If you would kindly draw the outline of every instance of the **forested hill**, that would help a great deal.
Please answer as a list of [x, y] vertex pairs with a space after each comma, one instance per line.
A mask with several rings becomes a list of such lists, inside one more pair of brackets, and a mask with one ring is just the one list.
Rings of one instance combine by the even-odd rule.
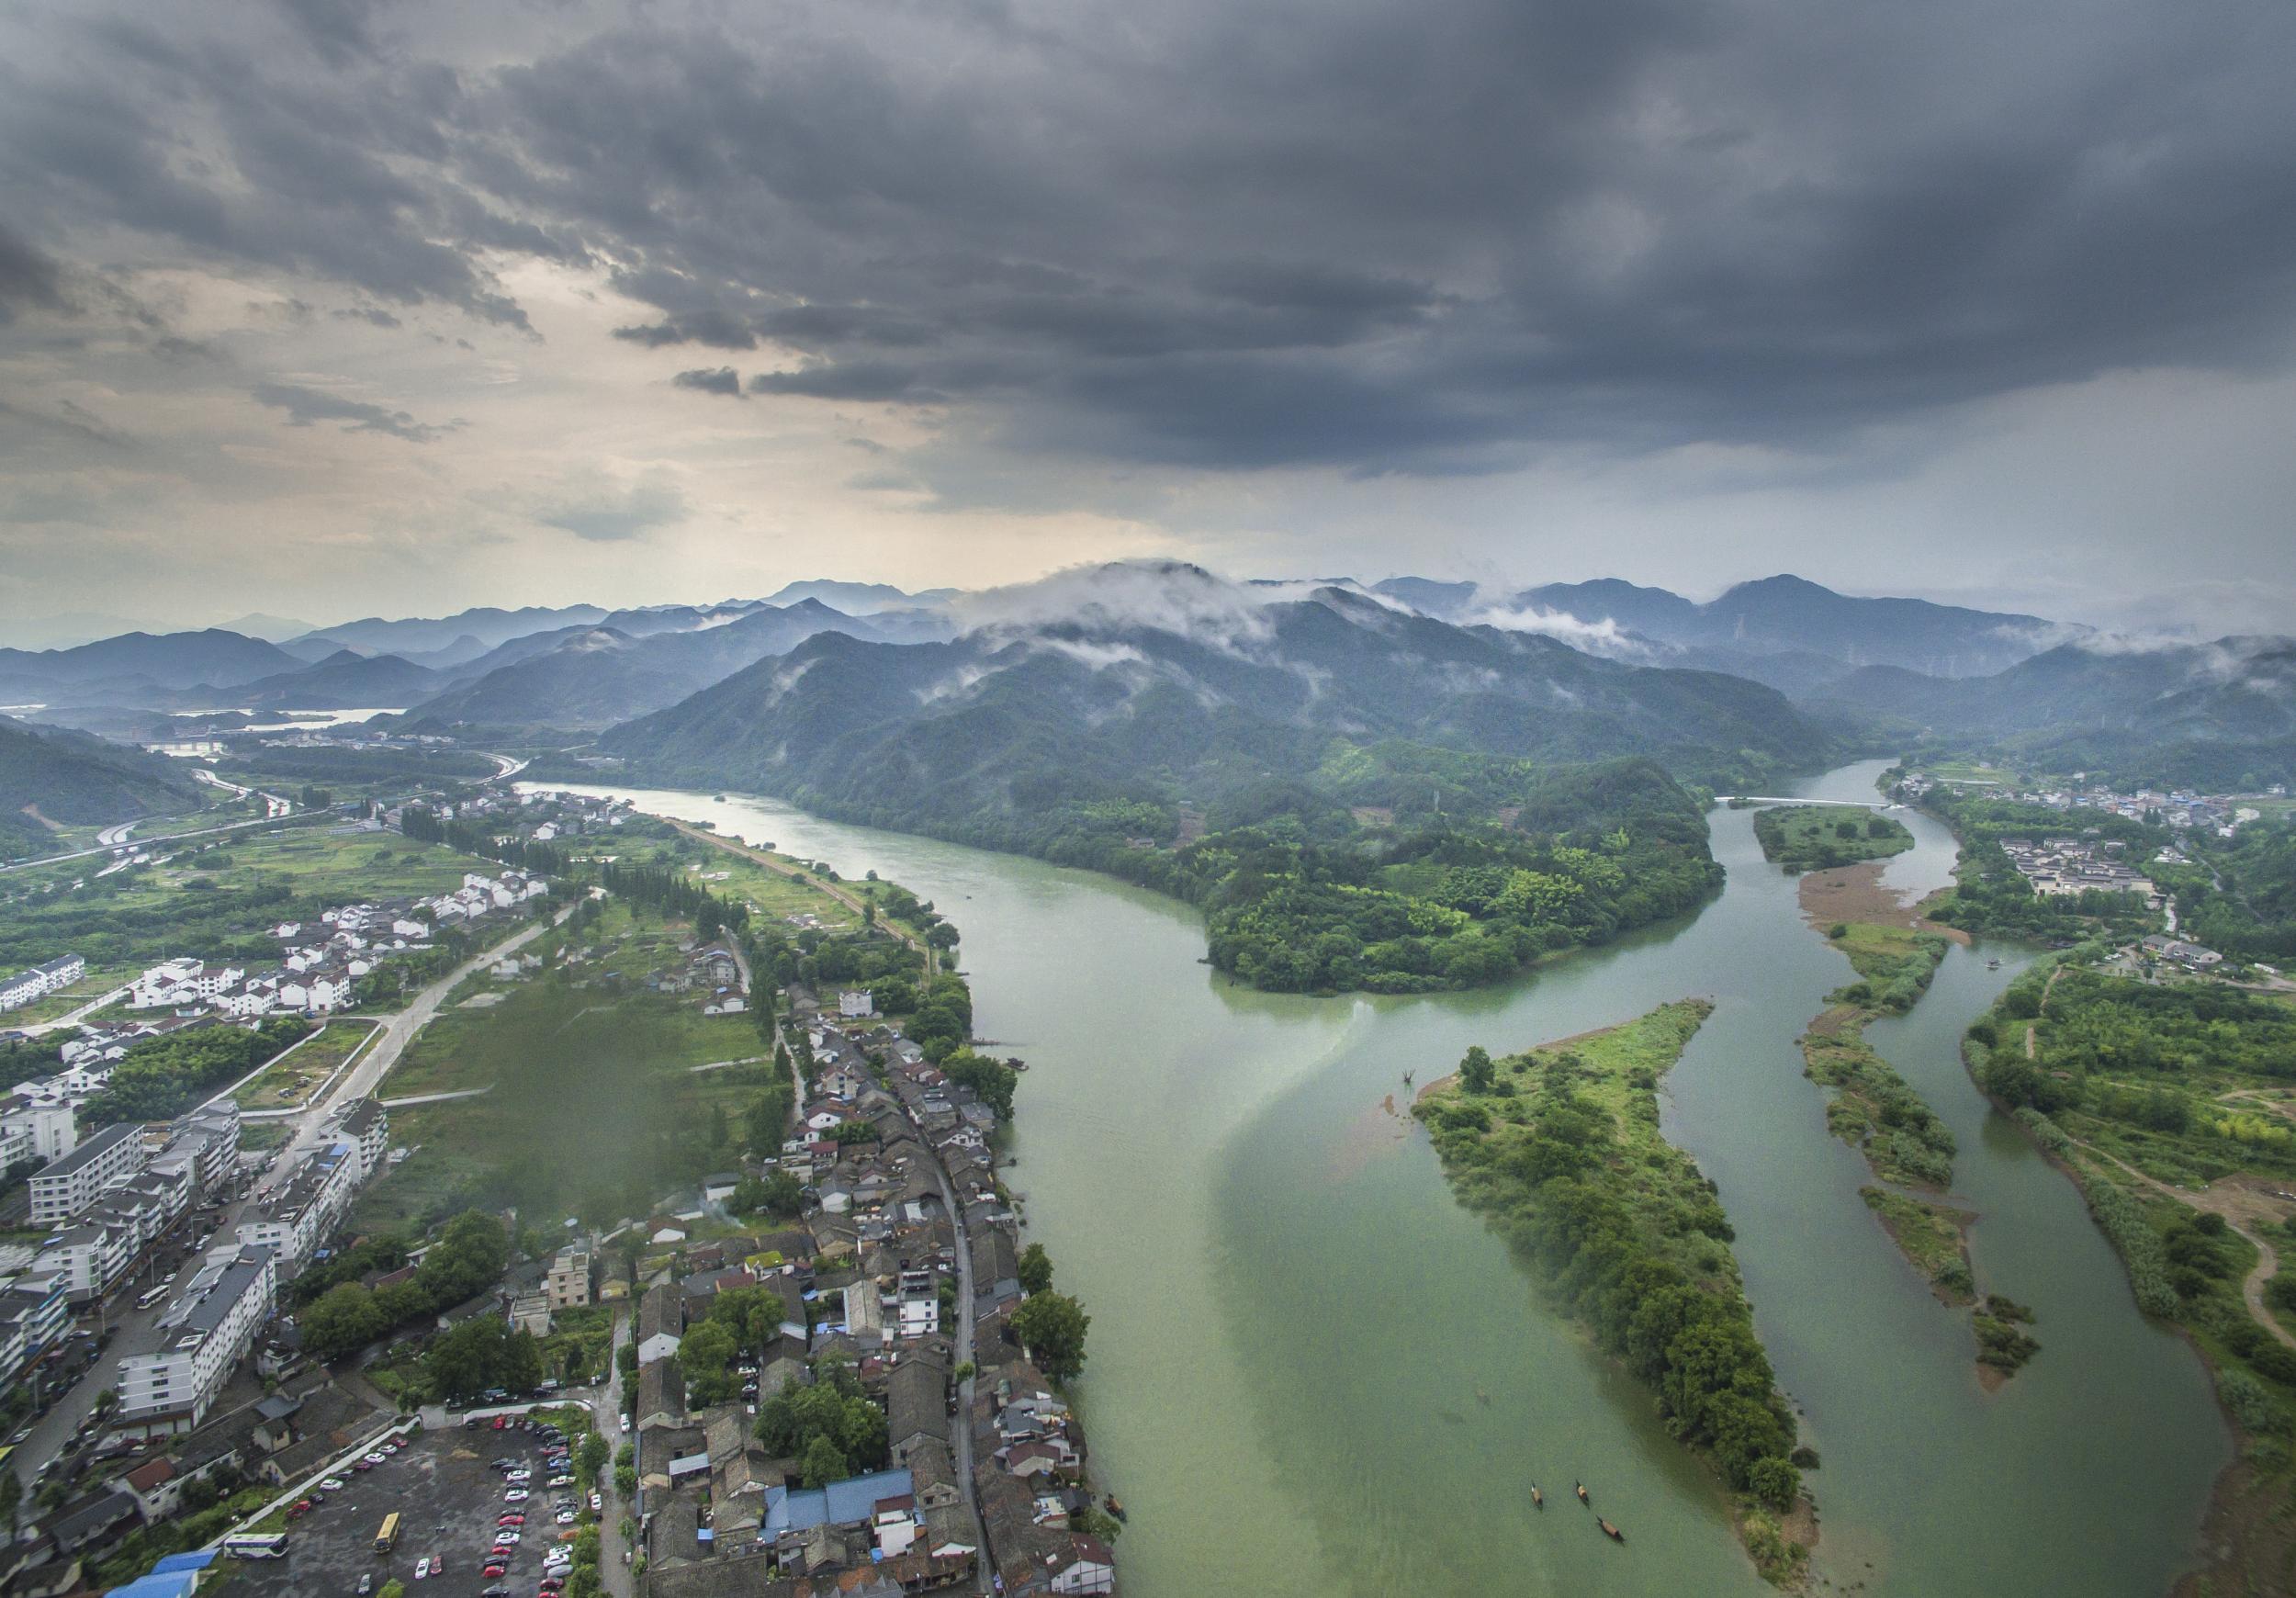
[[2296, 776], [2296, 638], [2225, 637], [2211, 643], [2140, 647], [2106, 641], [2063, 646], [1988, 677], [1947, 681], [1888, 668], [1871, 668], [1840, 679], [1815, 695], [1809, 708], [1822, 718], [1998, 748], [2055, 769], [2103, 771], [2134, 783], [2251, 787]]
[[1723, 674], [1638, 668], [1586, 655], [1542, 636], [1459, 627], [1326, 589], [1307, 600], [1267, 604], [1229, 638], [1143, 626], [1038, 626], [1019, 636], [989, 629], [944, 645], [872, 645], [827, 635], [603, 736], [600, 746], [665, 777], [789, 794], [905, 827], [961, 816], [969, 826], [1019, 824], [1064, 800], [1218, 801], [1260, 782], [1304, 780], [1332, 756], [1334, 744], [1360, 747], [1395, 740], [1447, 751], [1559, 762], [1646, 755], [1690, 781], [1732, 782], [1816, 758], [1825, 739], [1775, 691]]
[[163, 758], [107, 743], [81, 733], [30, 726], [0, 716], [0, 856], [13, 857], [44, 849], [49, 829], [39, 817], [59, 825], [109, 824], [171, 808], [192, 808], [199, 799], [187, 776]]
[[1637, 668], [1587, 656], [1543, 636], [1456, 626], [1330, 590], [1263, 606], [1228, 634], [1075, 623], [974, 634], [944, 645], [891, 646], [826, 635], [600, 738], [647, 779], [764, 791], [839, 817], [1103, 869], [1205, 906], [1215, 963], [1260, 986], [1308, 989], [1445, 987], [1493, 980], [1542, 955], [1691, 908], [1717, 881], [1698, 803], [1678, 782], [1746, 782], [1822, 757], [1827, 742], [1774, 691], [1723, 675]]

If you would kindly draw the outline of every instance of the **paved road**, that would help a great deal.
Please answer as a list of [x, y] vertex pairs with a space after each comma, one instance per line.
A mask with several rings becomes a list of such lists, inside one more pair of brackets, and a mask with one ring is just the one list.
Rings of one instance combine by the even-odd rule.
[[[631, 1565], [625, 1564], [618, 1555], [628, 1550], [618, 1530], [620, 1520], [626, 1516], [635, 1519], [635, 1507], [622, 1502], [613, 1480], [612, 1457], [601, 1475], [599, 1489], [602, 1496], [601, 1570], [604, 1586], [613, 1598], [630, 1598], [634, 1583]], [[617, 1356], [611, 1364], [599, 1424], [611, 1450], [617, 1454], [625, 1436], [619, 1420], [629, 1400], [624, 1392]], [[634, 1342], [636, 1303], [635, 1298], [616, 1319], [613, 1345], [616, 1350]]]
[[58, 1029], [75, 1028], [89, 1015], [125, 997], [130, 991], [128, 986], [120, 986], [95, 997], [62, 1017], [48, 1022], [28, 1025], [20, 1029], [28, 1035], [37, 1036]]
[[97, 1394], [115, 1386], [118, 1362], [127, 1356], [153, 1352], [163, 1341], [156, 1323], [167, 1302], [142, 1311], [133, 1308], [135, 1298], [172, 1268], [193, 1269], [194, 1261], [186, 1254], [180, 1267], [168, 1263], [199, 1241], [208, 1227], [219, 1236], [229, 1235], [247, 1200], [242, 1199], [226, 1206], [212, 1221], [203, 1221], [195, 1210], [181, 1221], [166, 1246], [137, 1270], [115, 1293], [101, 1324], [113, 1329], [113, 1335], [87, 1373], [35, 1424], [32, 1435], [11, 1458], [28, 1490], [39, 1466], [63, 1452], [67, 1439], [92, 1412]]
[[[262, 826], [279, 817], [255, 818], [250, 817], [224, 825], [150, 838], [144, 840], [144, 847], [149, 848], [172, 843], [178, 839], [192, 838]], [[94, 847], [20, 861], [0, 866], [0, 873], [22, 871], [82, 858], [111, 854], [111, 847]]]
[[[992, 1591], [989, 1548], [975, 1491], [973, 1453], [973, 1413], [975, 1377], [969, 1376], [959, 1385], [957, 1413], [951, 1437], [955, 1469], [969, 1514], [974, 1521], [979, 1557], [976, 1563], [976, 1588], [981, 1593]], [[954, 1346], [955, 1357], [961, 1366], [976, 1362], [974, 1313], [974, 1286], [971, 1252], [963, 1215], [943, 1165], [936, 1154], [931, 1163], [952, 1221], [959, 1277], [959, 1303]]]

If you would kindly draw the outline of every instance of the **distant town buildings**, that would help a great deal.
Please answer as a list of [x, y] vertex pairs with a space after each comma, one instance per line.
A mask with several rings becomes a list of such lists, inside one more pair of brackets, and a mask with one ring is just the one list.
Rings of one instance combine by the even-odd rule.
[[85, 962], [82, 956], [68, 954], [29, 969], [0, 984], [0, 1012], [17, 1008], [78, 982], [85, 975]]

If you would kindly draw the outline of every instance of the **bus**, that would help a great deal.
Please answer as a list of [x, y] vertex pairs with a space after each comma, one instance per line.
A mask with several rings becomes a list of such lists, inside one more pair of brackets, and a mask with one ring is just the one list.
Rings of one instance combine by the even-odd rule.
[[241, 1534], [225, 1537], [221, 1546], [223, 1552], [233, 1558], [242, 1559], [264, 1559], [284, 1558], [287, 1554], [288, 1539], [285, 1534]]
[[148, 1289], [136, 1299], [136, 1309], [141, 1310], [149, 1309], [165, 1298], [169, 1290], [169, 1283], [163, 1282]]
[[375, 1551], [378, 1554], [389, 1554], [394, 1547], [400, 1530], [401, 1516], [398, 1512], [393, 1512], [385, 1516], [375, 1542]]

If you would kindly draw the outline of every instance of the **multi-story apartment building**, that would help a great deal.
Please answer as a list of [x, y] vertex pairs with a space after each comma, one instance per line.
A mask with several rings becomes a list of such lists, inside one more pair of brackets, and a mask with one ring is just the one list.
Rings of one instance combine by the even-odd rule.
[[49, 1226], [80, 1214], [107, 1189], [144, 1168], [146, 1153], [140, 1128], [127, 1122], [103, 1128], [33, 1176], [30, 1180], [30, 1219], [35, 1226]]
[[0, 1289], [0, 1394], [11, 1390], [26, 1369], [62, 1338], [70, 1323], [67, 1283], [62, 1274], [34, 1272], [20, 1275]]
[[589, 1305], [593, 1300], [592, 1256], [588, 1248], [580, 1244], [570, 1244], [557, 1252], [549, 1268], [546, 1278], [546, 1291], [549, 1307], [554, 1310]]
[[191, 1431], [205, 1418], [238, 1360], [250, 1349], [271, 1311], [276, 1289], [276, 1266], [270, 1250], [254, 1246], [202, 1269], [161, 1319], [169, 1339], [154, 1352], [122, 1358], [115, 1386], [119, 1401], [116, 1427], [125, 1434], [149, 1437]]
[[60, 1104], [38, 1104], [11, 1109], [0, 1117], [0, 1133], [29, 1136], [33, 1154], [46, 1164], [72, 1152], [78, 1142], [75, 1110], [70, 1106]]
[[292, 1276], [307, 1261], [347, 1209], [360, 1184], [361, 1165], [357, 1145], [341, 1139], [311, 1154], [268, 1202], [243, 1214], [235, 1232], [241, 1244], [272, 1249], [278, 1269]]
[[387, 1112], [379, 1101], [370, 1097], [359, 1099], [345, 1112], [339, 1125], [339, 1134], [358, 1151], [359, 1169], [355, 1180], [362, 1183], [374, 1177], [379, 1171], [388, 1146], [388, 1120]]
[[118, 1225], [90, 1221], [61, 1231], [49, 1238], [37, 1257], [35, 1269], [62, 1277], [70, 1300], [77, 1304], [96, 1298], [120, 1277], [136, 1255], [138, 1241], [132, 1232]]

